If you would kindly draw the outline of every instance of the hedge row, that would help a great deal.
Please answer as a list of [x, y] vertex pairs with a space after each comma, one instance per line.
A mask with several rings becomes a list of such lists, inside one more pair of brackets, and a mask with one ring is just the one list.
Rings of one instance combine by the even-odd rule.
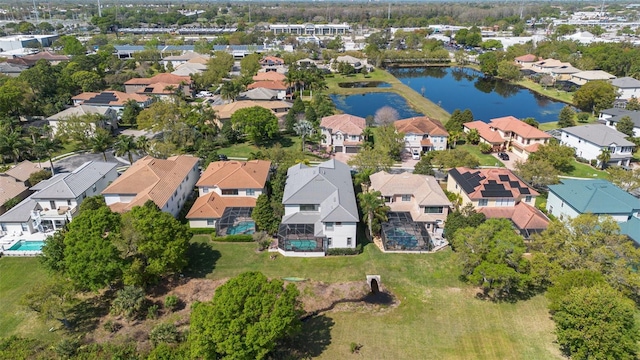
[[235, 235], [229, 235], [222, 237], [215, 237], [211, 240], [218, 242], [253, 242], [253, 236], [251, 235], [242, 234], [239, 234]]
[[215, 236], [216, 232], [216, 229], [214, 228], [191, 228], [190, 230], [193, 235], [210, 235]]
[[360, 244], [355, 248], [335, 248], [327, 249], [326, 255], [330, 256], [345, 255], [357, 255], [361, 253], [362, 251], [362, 247]]

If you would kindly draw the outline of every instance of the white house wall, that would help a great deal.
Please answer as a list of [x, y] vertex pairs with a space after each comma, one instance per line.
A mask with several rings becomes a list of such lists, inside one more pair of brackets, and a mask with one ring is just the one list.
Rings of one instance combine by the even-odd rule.
[[[323, 223], [324, 233], [327, 239], [331, 238], [331, 244], [328, 248], [356, 248], [356, 223], [351, 222], [347, 223], [344, 222], [339, 225], [333, 222], [333, 230], [327, 230], [326, 224]], [[351, 244], [347, 246], [347, 239], [351, 237]]]

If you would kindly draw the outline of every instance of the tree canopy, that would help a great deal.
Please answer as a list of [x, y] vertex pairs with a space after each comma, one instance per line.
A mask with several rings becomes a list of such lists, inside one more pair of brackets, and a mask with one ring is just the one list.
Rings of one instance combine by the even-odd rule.
[[574, 105], [584, 111], [595, 112], [612, 107], [613, 103], [617, 96], [616, 89], [609, 81], [589, 81], [578, 89], [573, 96], [573, 101]]
[[256, 106], [237, 110], [231, 117], [231, 122], [233, 126], [241, 130], [248, 138], [252, 142], [257, 145], [276, 138], [279, 134], [278, 121], [277, 117], [268, 109], [258, 106]]
[[299, 317], [301, 313], [298, 297], [299, 293], [295, 285], [290, 284], [285, 287], [280, 279], [269, 280], [260, 272], [247, 272], [233, 278], [217, 289], [211, 302], [197, 304], [192, 308], [189, 338], [191, 345], [191, 357], [203, 359], [264, 359], [275, 349], [278, 342], [295, 334], [301, 330]]

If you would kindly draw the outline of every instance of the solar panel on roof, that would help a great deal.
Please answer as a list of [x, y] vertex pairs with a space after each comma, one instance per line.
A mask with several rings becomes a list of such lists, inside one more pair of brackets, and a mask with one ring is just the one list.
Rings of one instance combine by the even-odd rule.
[[498, 183], [494, 180], [488, 180], [488, 184], [496, 184]]
[[489, 190], [482, 190], [481, 193], [483, 197], [498, 198], [505, 198], [513, 197], [512, 193], [509, 191], [503, 190], [501, 191], [497, 190], [493, 191]]
[[530, 194], [530, 190], [527, 188], [519, 188], [520, 193], [523, 194]]
[[500, 182], [501, 181], [509, 181], [509, 176], [507, 175], [499, 175]]
[[484, 188], [485, 190], [494, 191], [501, 191], [505, 190], [505, 187], [502, 185], [504, 184], [485, 184]]
[[107, 104], [111, 102], [114, 102], [118, 100], [114, 93], [101, 93], [83, 102], [86, 104]]
[[517, 181], [509, 181], [509, 183], [512, 188], [516, 188], [520, 187], [520, 183]]

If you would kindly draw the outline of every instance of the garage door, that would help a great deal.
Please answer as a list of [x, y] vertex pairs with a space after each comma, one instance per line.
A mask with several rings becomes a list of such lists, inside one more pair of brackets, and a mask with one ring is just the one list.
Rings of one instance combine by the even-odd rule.
[[358, 153], [359, 148], [357, 147], [346, 147], [345, 149], [346, 153], [352, 153], [350, 154]]
[[334, 152], [337, 153], [342, 153], [343, 151], [343, 147], [341, 146], [335, 146], [334, 148]]

